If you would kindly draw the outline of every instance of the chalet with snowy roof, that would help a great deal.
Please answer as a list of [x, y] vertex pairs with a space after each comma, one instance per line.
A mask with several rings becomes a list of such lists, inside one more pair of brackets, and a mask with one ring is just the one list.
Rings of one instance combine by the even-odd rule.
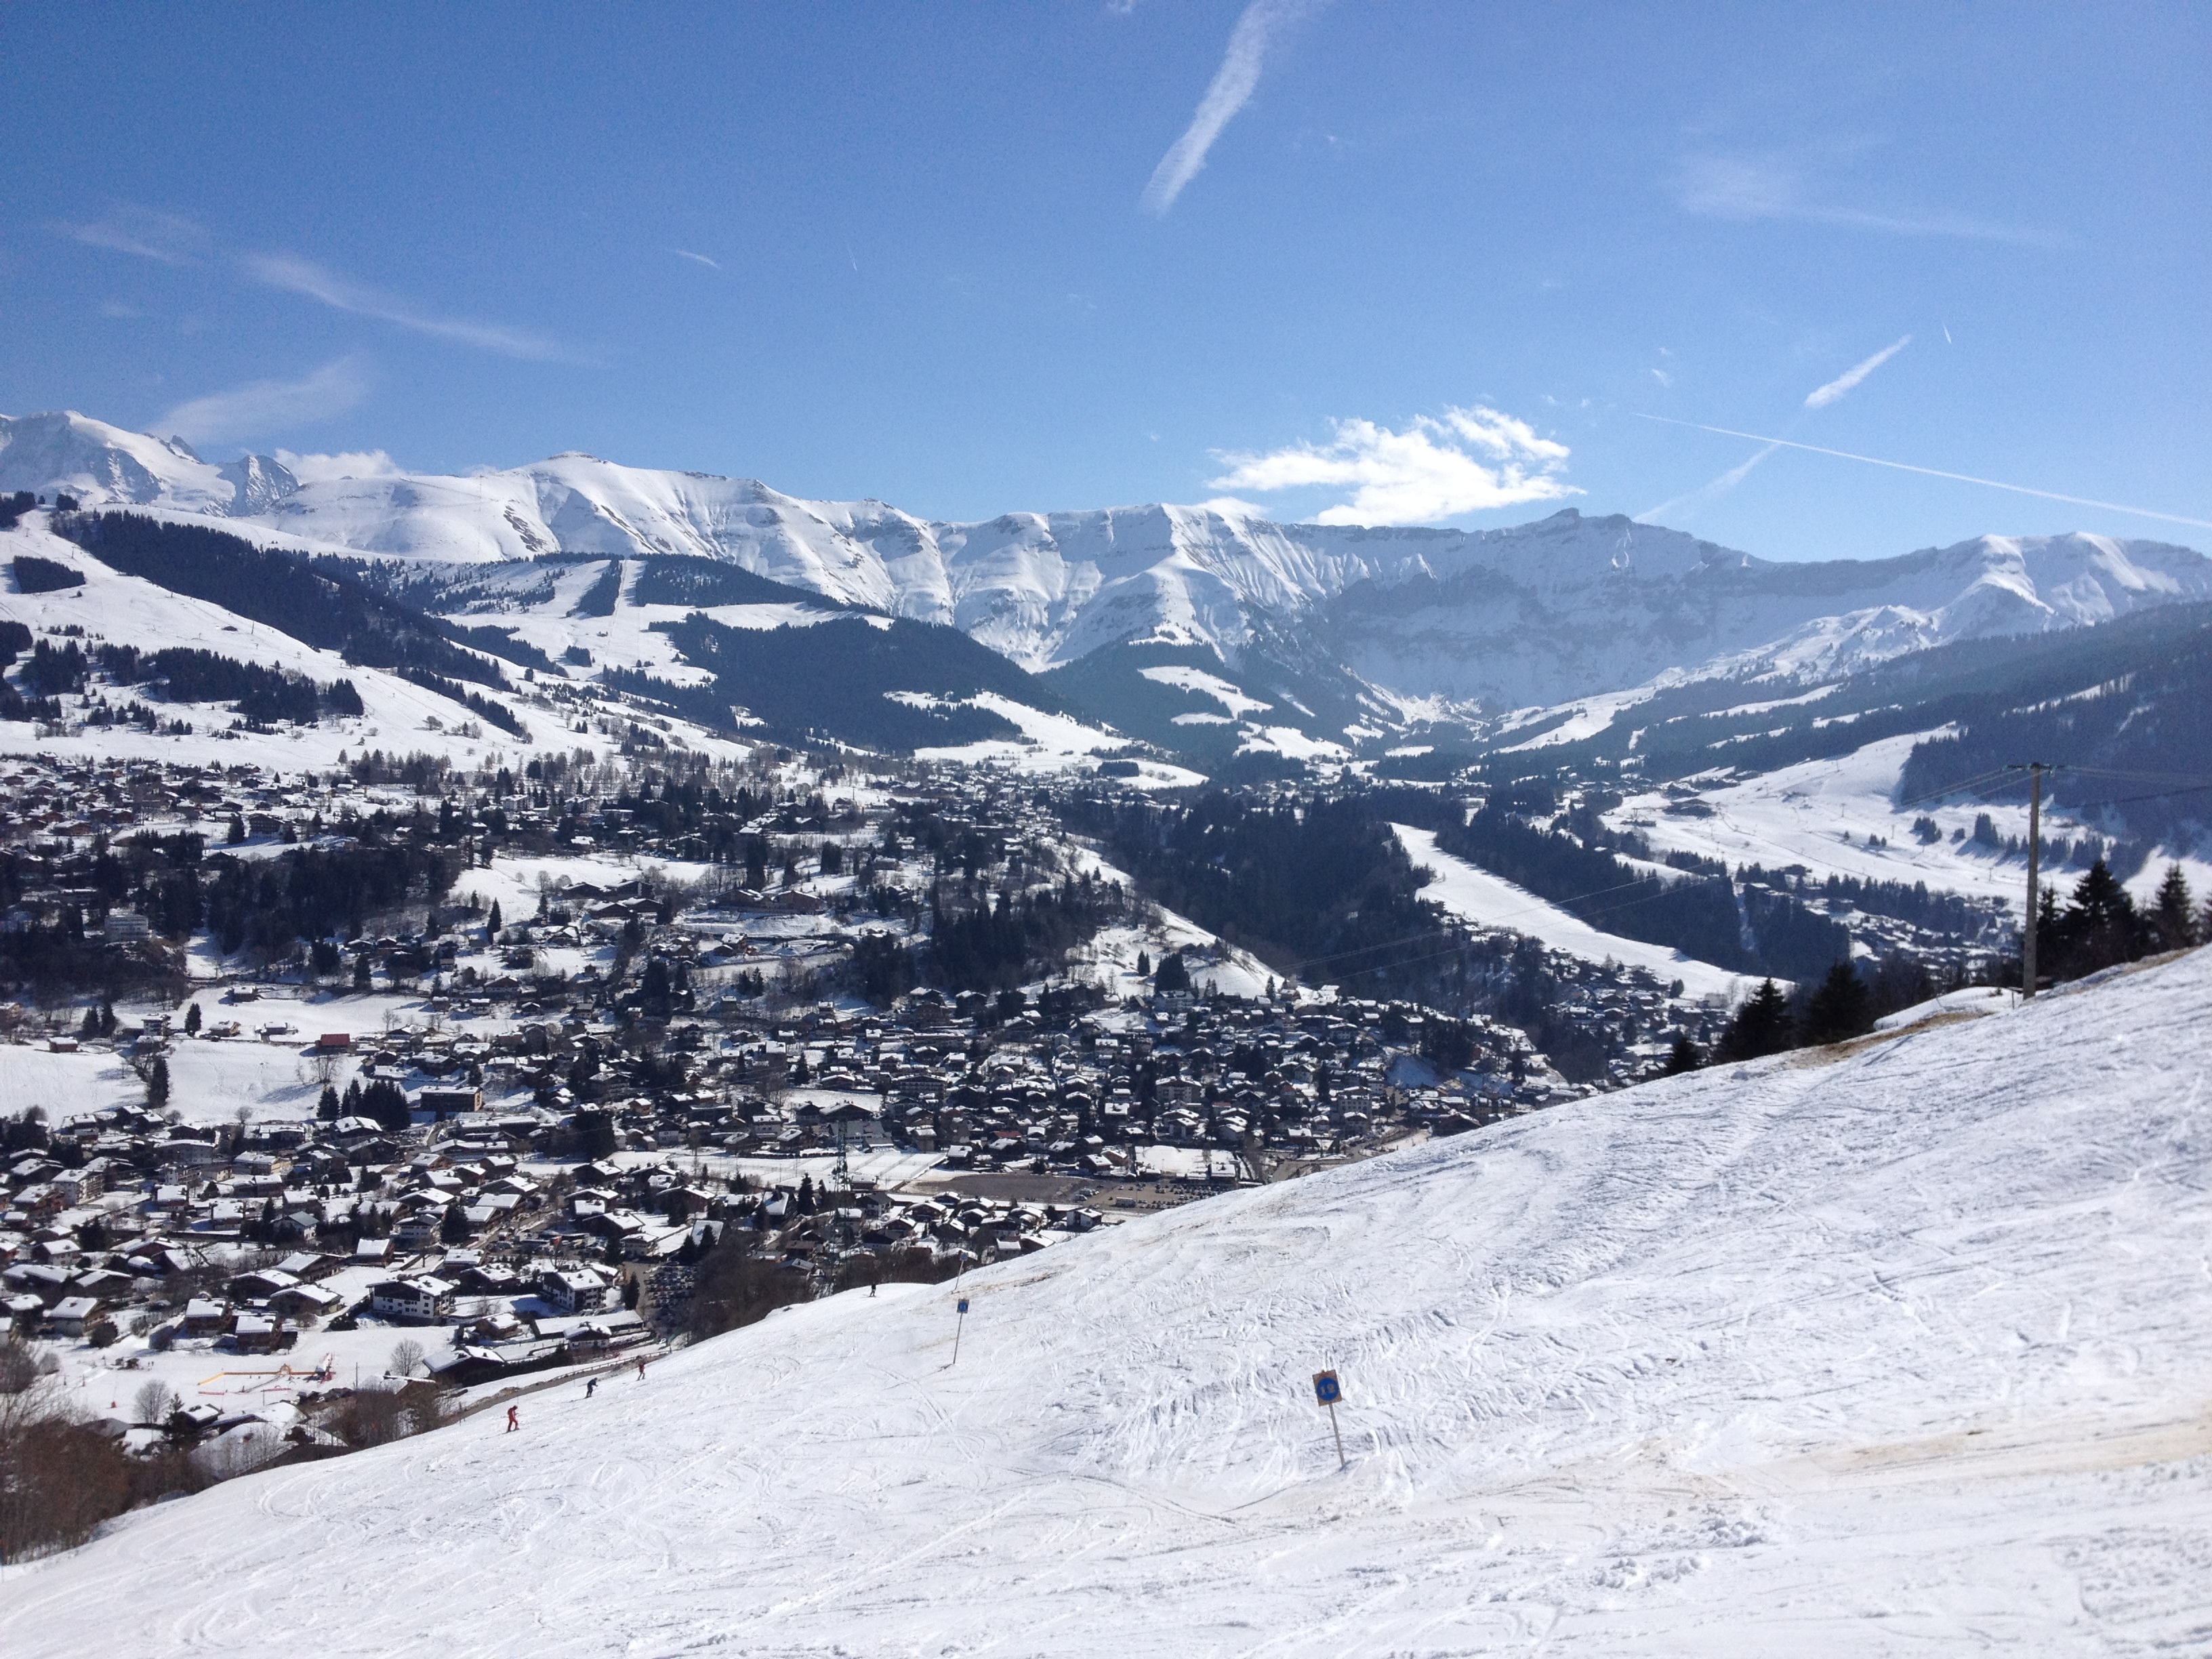
[[605, 1275], [588, 1267], [547, 1270], [539, 1275], [537, 1291], [541, 1300], [564, 1316], [593, 1312], [604, 1307], [611, 1287]]
[[427, 1276], [383, 1280], [371, 1287], [371, 1311], [378, 1316], [404, 1322], [432, 1322], [444, 1319], [451, 1313], [455, 1292], [453, 1285], [442, 1279]]

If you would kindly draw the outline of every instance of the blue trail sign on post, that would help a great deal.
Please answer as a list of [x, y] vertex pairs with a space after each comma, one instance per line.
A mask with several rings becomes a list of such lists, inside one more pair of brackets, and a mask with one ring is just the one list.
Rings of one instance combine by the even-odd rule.
[[1347, 1466], [1335, 1409], [1342, 1398], [1340, 1382], [1334, 1370], [1326, 1370], [1314, 1374], [1312, 1380], [1315, 1395], [1318, 1403], [1328, 1408], [1341, 1468]]

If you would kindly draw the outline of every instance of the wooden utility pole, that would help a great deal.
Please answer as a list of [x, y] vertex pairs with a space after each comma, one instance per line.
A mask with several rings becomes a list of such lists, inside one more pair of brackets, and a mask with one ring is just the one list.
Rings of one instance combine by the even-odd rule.
[[2037, 923], [2039, 907], [2040, 821], [2041, 781], [2047, 764], [2037, 761], [2008, 769], [2025, 769], [2029, 773], [2031, 786], [2030, 819], [2027, 855], [2027, 908], [2022, 934], [2022, 999], [2030, 1000], [2035, 994], [2037, 981]]

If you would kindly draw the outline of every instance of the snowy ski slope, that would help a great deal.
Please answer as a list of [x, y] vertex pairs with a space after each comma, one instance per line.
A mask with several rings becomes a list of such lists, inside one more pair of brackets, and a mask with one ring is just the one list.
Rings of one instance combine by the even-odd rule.
[[1437, 879], [1421, 890], [1422, 896], [1478, 927], [1509, 928], [1585, 962], [1601, 963], [1608, 960], [1647, 969], [1663, 981], [1680, 980], [1691, 997], [1717, 997], [1733, 1004], [1752, 987], [1747, 977], [1669, 948], [1600, 930], [1564, 908], [1476, 866], [1439, 850], [1435, 833], [1395, 823], [1391, 828], [1415, 866], [1430, 869]]
[[[0, 1589], [0, 1646], [14, 1659], [57, 1656], [1070, 1655], [2177, 1653], [2212, 1648], [2212, 951], [2015, 1011], [1861, 1048], [1692, 1075], [1099, 1232], [976, 1275], [957, 1369], [952, 1287], [903, 1287], [792, 1310], [601, 1388], [525, 1397], [517, 1435], [490, 1414], [378, 1452], [259, 1475], [132, 1516], [77, 1553], [9, 1569]], [[1340, 1471], [1307, 1376], [1327, 1364], [1342, 1371], [1348, 1468]]]

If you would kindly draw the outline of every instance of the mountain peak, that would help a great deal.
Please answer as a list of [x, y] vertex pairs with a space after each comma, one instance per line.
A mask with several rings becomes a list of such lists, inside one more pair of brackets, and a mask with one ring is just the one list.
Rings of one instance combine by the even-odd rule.
[[1877, 613], [1901, 619], [1880, 639], [1922, 642], [2100, 621], [2147, 605], [2212, 595], [2212, 564], [2188, 549], [2091, 536], [1994, 537], [1894, 559], [1782, 564], [1615, 514], [1594, 518], [1569, 505], [1529, 524], [1490, 530], [1290, 524], [1207, 505], [1146, 504], [1080, 511], [1012, 511], [976, 522], [926, 521], [873, 498], [834, 502], [788, 496], [755, 479], [629, 466], [574, 449], [519, 467], [465, 477], [398, 473], [304, 483], [266, 456], [210, 466], [180, 441], [163, 441], [69, 412], [0, 418], [0, 488], [72, 492], [88, 505], [147, 504], [262, 525], [331, 549], [456, 564], [675, 555], [720, 560], [842, 603], [958, 629], [1036, 672], [1124, 642], [1173, 637], [1233, 659], [1255, 640], [1293, 635], [1389, 695], [1528, 706], [1615, 690], [1814, 636], [1873, 649], [1852, 618]]

